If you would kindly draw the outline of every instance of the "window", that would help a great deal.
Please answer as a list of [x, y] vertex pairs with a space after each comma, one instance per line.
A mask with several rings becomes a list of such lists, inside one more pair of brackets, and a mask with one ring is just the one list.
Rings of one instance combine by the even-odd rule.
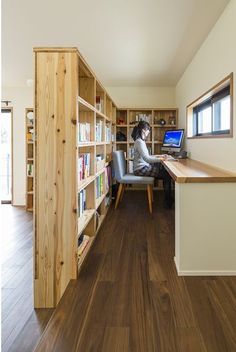
[[233, 78], [231, 74], [205, 94], [187, 107], [187, 138], [216, 137], [232, 137], [232, 84]]

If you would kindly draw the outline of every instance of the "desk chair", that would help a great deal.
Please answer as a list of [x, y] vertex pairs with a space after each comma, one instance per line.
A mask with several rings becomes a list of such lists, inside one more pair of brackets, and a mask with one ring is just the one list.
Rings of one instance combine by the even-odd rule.
[[153, 187], [154, 179], [153, 177], [139, 176], [135, 176], [134, 174], [130, 174], [126, 173], [126, 164], [124, 152], [120, 150], [118, 151], [113, 152], [113, 165], [115, 174], [115, 178], [119, 185], [117, 196], [116, 198], [115, 209], [117, 208], [119, 201], [121, 201], [123, 197], [124, 192], [126, 184], [140, 184], [147, 185], [147, 189], [148, 199], [149, 209], [150, 213], [152, 213], [153, 191]]

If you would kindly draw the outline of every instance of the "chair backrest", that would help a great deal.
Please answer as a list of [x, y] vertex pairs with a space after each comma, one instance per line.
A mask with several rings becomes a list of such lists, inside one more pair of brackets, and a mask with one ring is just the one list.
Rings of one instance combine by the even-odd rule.
[[122, 182], [121, 181], [123, 177], [126, 173], [126, 163], [125, 158], [124, 151], [120, 150], [113, 152], [113, 165], [115, 174], [115, 178], [118, 182]]

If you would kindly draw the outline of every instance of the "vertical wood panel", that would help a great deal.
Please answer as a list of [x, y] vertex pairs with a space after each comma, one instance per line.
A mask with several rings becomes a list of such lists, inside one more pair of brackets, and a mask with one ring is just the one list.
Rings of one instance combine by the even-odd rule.
[[78, 90], [77, 84], [78, 80], [78, 58], [77, 53], [55, 53], [37, 52], [36, 81], [36, 113], [37, 135], [36, 188], [36, 228], [35, 253], [38, 254], [35, 277], [35, 307], [52, 307], [56, 305], [61, 297], [70, 279], [75, 278], [76, 272], [75, 248], [76, 216], [74, 210], [76, 206], [76, 126], [74, 122], [77, 118], [76, 98]]

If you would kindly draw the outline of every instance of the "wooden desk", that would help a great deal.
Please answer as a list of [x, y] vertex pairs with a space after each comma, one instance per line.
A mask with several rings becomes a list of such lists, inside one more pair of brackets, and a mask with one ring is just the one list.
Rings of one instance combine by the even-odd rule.
[[176, 161], [161, 161], [175, 182], [175, 263], [179, 275], [236, 275], [236, 174], [231, 173], [190, 159]]

